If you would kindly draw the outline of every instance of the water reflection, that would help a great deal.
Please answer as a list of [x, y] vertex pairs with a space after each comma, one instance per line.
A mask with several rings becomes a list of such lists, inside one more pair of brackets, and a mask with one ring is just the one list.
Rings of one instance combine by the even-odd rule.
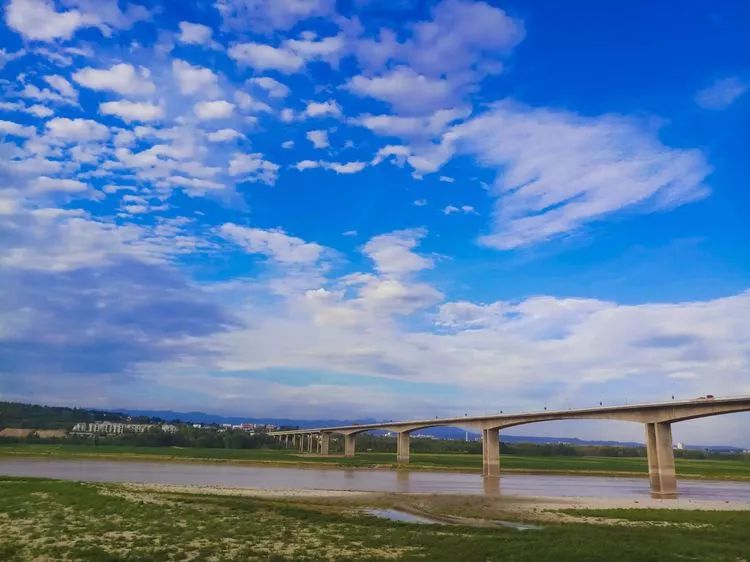
[[407, 470], [396, 470], [396, 481], [397, 487], [396, 491], [401, 493], [405, 493], [409, 492], [410, 488], [410, 472]]
[[500, 477], [483, 477], [483, 491], [484, 495], [489, 496], [499, 496], [501, 493], [500, 481]]

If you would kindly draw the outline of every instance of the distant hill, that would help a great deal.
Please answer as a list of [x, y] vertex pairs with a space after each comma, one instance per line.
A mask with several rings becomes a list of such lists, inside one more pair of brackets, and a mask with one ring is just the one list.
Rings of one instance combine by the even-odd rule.
[[321, 419], [317, 420], [304, 420], [283, 418], [226, 416], [205, 413], [196, 411], [188, 412], [180, 412], [168, 410], [147, 410], [119, 409], [113, 411], [120, 414], [133, 416], [156, 417], [169, 421], [177, 421], [207, 424], [234, 424], [247, 423], [267, 424], [305, 428], [326, 427], [356, 423], [376, 423], [376, 419], [340, 420]]
[[0, 428], [64, 429], [69, 429], [78, 422], [109, 421], [123, 422], [128, 421], [129, 416], [123, 413], [89, 409], [36, 405], [13, 402], [0, 402]]

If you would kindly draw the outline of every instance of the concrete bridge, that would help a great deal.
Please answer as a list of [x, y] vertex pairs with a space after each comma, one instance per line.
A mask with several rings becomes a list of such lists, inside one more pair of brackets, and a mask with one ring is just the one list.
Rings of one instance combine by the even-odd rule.
[[714, 398], [710, 396], [691, 400], [569, 410], [548, 411], [529, 413], [428, 419], [282, 431], [270, 432], [284, 442], [286, 446], [298, 447], [301, 452], [316, 452], [322, 455], [329, 455], [331, 435], [341, 435], [344, 439], [344, 456], [351, 457], [355, 455], [355, 438], [357, 434], [373, 430], [383, 430], [395, 433], [397, 437], [397, 462], [408, 463], [410, 455], [410, 434], [414, 431], [437, 426], [456, 426], [481, 431], [483, 447], [483, 477], [497, 477], [500, 473], [499, 431], [506, 428], [545, 421], [585, 419], [618, 420], [642, 423], [645, 427], [646, 444], [651, 490], [654, 495], [665, 497], [675, 496], [677, 491], [671, 425], [681, 421], [736, 412], [750, 411], [750, 396]]

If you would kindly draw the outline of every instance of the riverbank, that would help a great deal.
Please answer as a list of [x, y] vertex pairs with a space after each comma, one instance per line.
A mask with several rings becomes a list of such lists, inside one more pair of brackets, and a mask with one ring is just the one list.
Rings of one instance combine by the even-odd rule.
[[[705, 504], [711, 510], [678, 508], [656, 509], [647, 501], [635, 509], [611, 509], [610, 505], [555, 499], [382, 494], [260, 491], [161, 486], [98, 484], [0, 477], [0, 559], [18, 562], [33, 559], [106, 560], [372, 560], [498, 560], [509, 561], [608, 560], [615, 561], [704, 559], [733, 561], [747, 559], [746, 533], [750, 522], [750, 511], [714, 511], [719, 505]], [[402, 523], [371, 516], [372, 509], [421, 513], [435, 524]]]
[[[224, 449], [202, 448], [101, 446], [26, 444], [0, 444], [0, 458], [38, 457], [59, 458], [135, 460], [223, 463], [272, 466], [362, 468], [454, 471], [459, 472], [481, 472], [481, 455], [454, 453], [413, 453], [409, 465], [400, 465], [395, 462], [395, 454], [362, 452], [353, 457], [307, 455], [288, 450], [262, 449]], [[647, 474], [648, 470], [645, 457], [595, 457], [502, 455], [501, 470], [506, 473], [548, 474], [634, 477]], [[677, 458], [676, 463], [679, 478], [750, 481], [750, 462], [741, 460], [695, 460]]]

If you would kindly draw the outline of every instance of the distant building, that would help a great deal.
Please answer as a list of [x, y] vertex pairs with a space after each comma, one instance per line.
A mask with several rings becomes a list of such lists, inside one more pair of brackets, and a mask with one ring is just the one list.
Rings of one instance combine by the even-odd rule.
[[145, 433], [155, 428], [159, 428], [162, 432], [173, 433], [177, 431], [177, 427], [171, 424], [164, 424], [160, 426], [156, 424], [139, 424], [103, 421], [96, 422], [80, 422], [74, 425], [72, 429], [72, 433], [83, 434], [96, 434], [119, 435], [126, 433]]
[[680, 442], [678, 442], [675, 447], [678, 450], [684, 450], [685, 448], [685, 447], [684, 443]]

